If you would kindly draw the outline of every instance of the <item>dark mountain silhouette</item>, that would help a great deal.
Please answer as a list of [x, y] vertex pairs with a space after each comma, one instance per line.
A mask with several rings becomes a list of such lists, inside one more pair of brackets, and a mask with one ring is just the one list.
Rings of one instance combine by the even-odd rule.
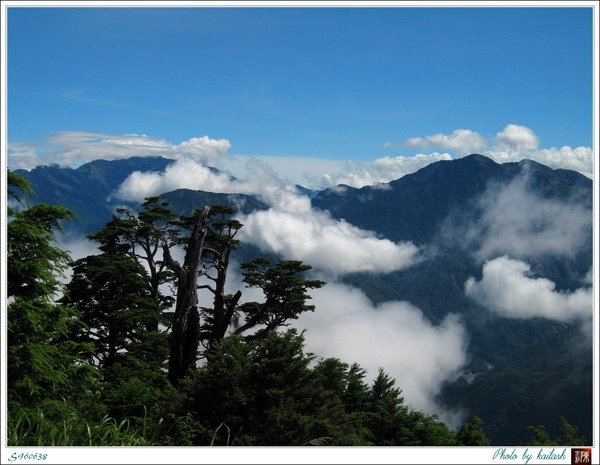
[[405, 176], [388, 184], [364, 187], [359, 189], [342, 185], [322, 191], [311, 200], [314, 207], [329, 211], [336, 218], [343, 218], [361, 228], [374, 231], [394, 241], [410, 240], [418, 244], [428, 244], [439, 231], [439, 227], [452, 211], [467, 208], [471, 200], [482, 194], [491, 182], [508, 182], [527, 170], [530, 176], [531, 187], [547, 198], [579, 197], [591, 208], [592, 181], [577, 172], [566, 170], [554, 170], [530, 160], [514, 163], [499, 164], [484, 156], [475, 154], [460, 159], [433, 163], [414, 173]]
[[[538, 318], [518, 320], [500, 317], [465, 296], [464, 285], [469, 277], [481, 278], [482, 259], [473, 252], [480, 244], [478, 236], [467, 240], [458, 233], [449, 238], [446, 230], [451, 218], [458, 232], [469, 222], [476, 222], [487, 212], [478, 199], [494, 185], [504, 186], [518, 179], [525, 179], [528, 190], [543, 200], [569, 203], [588, 210], [592, 218], [592, 181], [577, 172], [551, 168], [529, 160], [513, 163], [499, 164], [481, 155], [471, 155], [460, 159], [437, 162], [388, 184], [358, 188], [339, 186], [316, 193], [306, 190], [314, 207], [329, 211], [332, 215], [394, 241], [411, 241], [426, 250], [423, 260], [410, 268], [386, 274], [358, 273], [347, 276], [344, 281], [360, 288], [374, 301], [405, 300], [419, 307], [435, 325], [451, 312], [461, 315], [469, 336], [470, 362], [461, 378], [444, 389], [439, 399], [446, 405], [483, 418], [486, 431], [495, 444], [524, 445], [530, 437], [527, 426], [545, 424], [553, 437], [558, 436], [559, 416], [564, 416], [589, 442], [592, 438], [592, 353], [577, 323], [567, 323]], [[173, 161], [161, 158], [133, 158], [128, 160], [94, 161], [79, 168], [39, 167], [22, 175], [29, 179], [38, 195], [37, 201], [63, 205], [75, 211], [80, 218], [79, 229], [88, 233], [102, 226], [110, 216], [113, 205], [106, 198], [134, 171], [161, 171]], [[560, 291], [569, 291], [582, 286], [582, 279], [592, 264], [592, 222], [582, 248], [568, 255], [532, 253], [523, 258], [531, 266], [532, 274], [552, 280]], [[188, 214], [205, 204], [222, 203], [236, 207], [244, 213], [269, 207], [252, 197], [236, 194], [219, 194], [180, 189], [161, 195], [178, 213]], [[245, 260], [258, 252], [254, 247], [245, 246], [240, 250]]]
[[37, 202], [60, 205], [68, 208], [77, 215], [78, 221], [71, 221], [66, 227], [79, 232], [88, 233], [98, 230], [109, 220], [117, 202], [110, 201], [109, 196], [133, 171], [162, 171], [175, 160], [159, 157], [135, 157], [127, 159], [111, 160], [96, 160], [85, 164], [75, 169], [56, 165], [44, 166], [38, 166], [30, 171], [16, 170], [19, 174], [23, 175], [31, 184], [37, 196], [32, 203]]
[[[474, 222], [483, 214], [476, 201], [493, 185], [506, 185], [518, 178], [526, 180], [527, 189], [541, 199], [575, 203], [587, 209], [592, 219], [592, 181], [577, 172], [566, 170], [554, 170], [530, 160], [514, 163], [498, 164], [482, 155], [472, 155], [461, 159], [435, 163], [383, 186], [356, 188], [340, 186], [323, 191], [312, 199], [313, 206], [328, 211], [336, 218], [342, 218], [362, 228], [374, 231], [394, 241], [411, 241], [426, 248], [430, 253], [423, 261], [407, 269], [382, 275], [361, 273], [347, 277], [346, 281], [362, 289], [375, 301], [406, 300], [419, 307], [432, 322], [438, 323], [449, 313], [461, 314], [470, 338], [469, 349], [472, 359], [463, 377], [445, 389], [440, 399], [448, 405], [482, 417], [488, 433], [494, 444], [523, 444], [529, 439], [527, 425], [545, 424], [557, 435], [558, 417], [562, 415], [574, 424], [589, 441], [592, 437], [592, 355], [590, 346], [581, 347], [582, 334], [578, 324], [561, 323], [541, 318], [518, 320], [500, 317], [466, 297], [464, 290], [465, 281], [472, 276], [480, 280], [482, 263], [473, 253], [478, 241], [462, 241], [460, 236], [449, 239], [442, 233], [449, 217]], [[592, 265], [592, 228], [591, 221], [585, 245], [571, 256], [532, 254], [525, 258], [534, 275], [552, 280], [560, 290], [572, 290], [582, 286], [582, 278]]]
[[[45, 203], [65, 206], [77, 214], [77, 220], [73, 220], [67, 225], [67, 229], [73, 232], [86, 234], [98, 230], [108, 221], [117, 206], [126, 206], [136, 210], [140, 202], [130, 202], [110, 197], [133, 171], [150, 172], [161, 172], [175, 160], [159, 157], [134, 157], [132, 158], [108, 161], [104, 160], [96, 160], [85, 164], [76, 169], [54, 165], [37, 167], [30, 171], [18, 170], [16, 171], [30, 181], [37, 196], [31, 203]], [[235, 207], [244, 213], [248, 213], [257, 209], [266, 209], [266, 205], [250, 196], [239, 194], [218, 194], [186, 189], [180, 189], [163, 195], [175, 211], [181, 214], [191, 214], [195, 206], [209, 204], [223, 204]], [[215, 172], [219, 172], [216, 168], [210, 168]]]
[[237, 211], [244, 214], [248, 214], [256, 210], [264, 210], [269, 209], [267, 205], [251, 196], [243, 194], [229, 194], [215, 193], [186, 189], [178, 189], [161, 195], [161, 199], [169, 203], [170, 207], [177, 213], [185, 215], [191, 215], [195, 209], [201, 206], [218, 204], [225, 205], [232, 207]]

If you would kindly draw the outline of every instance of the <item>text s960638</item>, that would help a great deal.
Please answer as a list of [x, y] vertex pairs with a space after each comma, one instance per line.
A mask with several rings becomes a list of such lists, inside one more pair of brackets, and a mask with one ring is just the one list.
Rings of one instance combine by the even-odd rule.
[[48, 454], [44, 453], [18, 453], [14, 452], [8, 459], [9, 463], [10, 462], [25, 460], [33, 460], [42, 461], [47, 460]]

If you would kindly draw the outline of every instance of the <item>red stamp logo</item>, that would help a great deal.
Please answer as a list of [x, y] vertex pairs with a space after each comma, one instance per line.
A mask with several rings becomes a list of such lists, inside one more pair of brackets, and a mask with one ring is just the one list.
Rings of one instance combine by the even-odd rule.
[[591, 464], [592, 452], [592, 448], [571, 448], [571, 464]]

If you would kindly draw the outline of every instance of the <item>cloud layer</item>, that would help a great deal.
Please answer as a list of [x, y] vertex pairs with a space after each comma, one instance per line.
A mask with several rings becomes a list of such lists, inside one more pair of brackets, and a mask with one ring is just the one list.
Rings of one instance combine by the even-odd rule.
[[311, 292], [316, 308], [315, 312], [302, 315], [294, 326], [300, 329], [306, 329], [307, 350], [324, 357], [337, 357], [346, 362], [356, 362], [368, 370], [368, 377], [373, 380], [380, 366], [397, 380], [397, 386], [401, 388], [406, 402], [415, 408], [439, 414], [441, 418], [454, 425], [460, 420], [455, 413], [447, 412], [437, 404], [435, 398], [445, 383], [456, 379], [467, 359], [467, 336], [460, 319], [455, 315], [450, 315], [438, 326], [433, 326], [419, 309], [406, 302], [389, 302], [375, 306], [360, 290], [338, 283], [330, 283], [321, 289]]
[[466, 294], [484, 306], [500, 315], [509, 318], [523, 319], [537, 317], [560, 321], [565, 321], [590, 318], [592, 314], [593, 302], [592, 288], [582, 288], [570, 293], [559, 292], [555, 290], [555, 283], [545, 278], [535, 278], [530, 275], [530, 266], [523, 262], [503, 256], [484, 263], [482, 280], [478, 281], [473, 278], [468, 279], [465, 285]]
[[[481, 153], [499, 163], [518, 162], [524, 159], [530, 159], [546, 165], [554, 169], [562, 168], [577, 171], [593, 179], [593, 150], [589, 147], [572, 147], [568, 146], [540, 148], [540, 138], [530, 127], [514, 124], [509, 124], [493, 136], [487, 137], [471, 129], [458, 129], [449, 134], [438, 133], [421, 137], [411, 137], [405, 141], [406, 146], [414, 148], [416, 147], [424, 151], [413, 155], [386, 155], [369, 162], [348, 161], [344, 162], [337, 162], [333, 160], [296, 157], [290, 159], [286, 157], [261, 157], [264, 161], [277, 167], [279, 174], [315, 189], [320, 189], [343, 184], [358, 188], [390, 182], [417, 171], [431, 163], [443, 160], [449, 160], [473, 153]], [[384, 147], [387, 151], [392, 149], [394, 145], [387, 142]], [[431, 149], [431, 153], [426, 153], [424, 149]]]
[[[8, 163], [11, 169], [30, 169], [38, 165], [56, 163], [74, 167], [95, 159], [116, 159], [137, 156], [160, 156], [177, 159], [183, 157], [201, 161], [231, 172], [237, 176], [247, 177], [246, 167], [248, 162], [260, 160], [276, 169], [279, 177], [315, 189], [321, 189], [341, 184], [349, 185], [357, 188], [389, 182], [416, 171], [431, 163], [463, 156], [475, 152], [488, 156], [499, 163], [516, 162], [525, 159], [532, 159], [550, 167], [575, 170], [588, 177], [593, 178], [593, 150], [589, 147], [572, 147], [568, 146], [540, 148], [540, 138], [532, 129], [525, 126], [511, 123], [493, 136], [485, 136], [472, 129], [458, 129], [449, 134], [439, 133], [408, 138], [405, 143], [408, 147], [433, 150], [412, 155], [386, 155], [369, 162], [343, 161], [323, 158], [276, 156], [259, 156], [229, 155], [231, 144], [228, 139], [213, 139], [207, 136], [194, 137], [180, 143], [172, 143], [165, 140], [144, 135], [130, 134], [114, 135], [90, 132], [70, 131], [58, 132], [48, 139], [37, 142], [11, 142], [8, 147]], [[394, 145], [386, 142], [385, 151], [391, 150]]]
[[248, 180], [235, 180], [222, 173], [216, 173], [194, 160], [186, 157], [179, 159], [160, 173], [149, 173], [135, 172], [127, 178], [114, 195], [125, 200], [137, 200], [181, 188], [187, 188], [222, 193], [241, 193], [255, 195], [272, 206], [268, 211], [258, 211], [239, 218], [244, 225], [239, 236], [241, 240], [255, 245], [264, 250], [309, 263], [313, 266], [335, 275], [356, 272], [387, 272], [404, 268], [413, 264], [418, 258], [419, 249], [411, 243], [395, 243], [389, 240], [378, 238], [374, 233], [362, 230], [342, 220], [335, 220], [327, 213], [312, 209], [309, 198], [299, 194], [296, 187], [281, 180], [269, 166], [260, 161], [249, 161], [247, 169], [250, 174]]
[[[397, 380], [396, 386], [402, 388], [406, 404], [430, 413], [437, 413], [442, 420], [453, 426], [459, 426], [463, 419], [461, 412], [448, 410], [436, 403], [436, 397], [446, 382], [456, 381], [468, 359], [468, 337], [462, 321], [457, 315], [449, 315], [440, 325], [433, 325], [418, 308], [406, 302], [394, 301], [375, 306], [364, 293], [358, 289], [330, 279], [323, 288], [310, 290], [311, 299], [309, 303], [315, 306], [315, 310], [300, 315], [291, 325], [301, 331], [305, 330], [306, 351], [314, 353], [319, 357], [335, 357], [346, 363], [357, 363], [367, 370], [367, 383], [376, 377], [380, 367]], [[245, 287], [237, 264], [232, 264], [228, 273], [227, 292], [235, 293], [238, 289], [242, 290], [241, 302], [264, 301], [264, 296], [259, 289]], [[317, 273], [315, 277], [324, 277]]]
[[240, 237], [243, 241], [251, 243], [262, 249], [306, 262], [317, 268], [335, 274], [342, 274], [356, 272], [388, 272], [408, 267], [417, 261], [419, 251], [413, 243], [395, 243], [389, 240], [379, 238], [373, 233], [362, 230], [344, 221], [334, 220], [329, 214], [313, 210], [298, 212], [291, 212], [273, 208], [266, 211], [259, 211], [239, 219], [245, 226], [240, 232]]
[[377, 159], [371, 163], [348, 162], [341, 164], [338, 170], [332, 172], [321, 176], [316, 184], [325, 187], [329, 187], [344, 184], [353, 187], [360, 188], [369, 185], [376, 185], [382, 183], [387, 183], [417, 171], [422, 168], [434, 162], [445, 160], [450, 160], [453, 158], [447, 153], [440, 153], [436, 152], [431, 154], [419, 154], [412, 156], [397, 156], [395, 157], [387, 156]]
[[183, 157], [165, 168], [165, 172], [145, 172], [135, 171], [121, 184], [113, 196], [127, 201], [140, 201], [147, 197], [183, 188], [193, 189], [219, 193], [231, 192], [232, 182], [231, 177], [223, 173], [216, 173], [204, 165], [188, 157]]
[[460, 156], [476, 152], [487, 156], [499, 163], [516, 162], [526, 159], [531, 159], [555, 169], [561, 168], [575, 170], [591, 178], [593, 177], [593, 150], [589, 147], [576, 147], [564, 146], [560, 148], [553, 147], [540, 149], [540, 137], [530, 128], [522, 125], [512, 124], [507, 124], [504, 129], [492, 137], [487, 138], [477, 132], [467, 129], [459, 129], [448, 135], [442, 133], [421, 137], [413, 137], [406, 140], [406, 145], [425, 148], [430, 147], [453, 151]]
[[471, 217], [465, 218], [462, 211], [450, 216], [444, 224], [442, 234], [446, 239], [476, 250], [475, 254], [481, 261], [505, 254], [517, 258], [545, 255], [572, 257], [582, 250], [590, 240], [592, 221], [592, 212], [584, 207], [574, 199], [565, 198], [560, 200], [543, 198], [528, 188], [529, 175], [525, 172], [508, 184], [491, 184], [484, 194], [474, 202], [475, 210], [481, 212], [477, 219]]
[[33, 143], [14, 142], [8, 145], [8, 161], [11, 169], [31, 169], [36, 166], [56, 163], [61, 165], [76, 166], [97, 159], [111, 160], [139, 156], [162, 156], [168, 158], [177, 158], [184, 156], [207, 162], [227, 155], [231, 145], [227, 139], [212, 139], [207, 136], [192, 138], [179, 144], [174, 144], [161, 139], [135, 134], [114, 135], [90, 132], [72, 131], [57, 132], [43, 142]]

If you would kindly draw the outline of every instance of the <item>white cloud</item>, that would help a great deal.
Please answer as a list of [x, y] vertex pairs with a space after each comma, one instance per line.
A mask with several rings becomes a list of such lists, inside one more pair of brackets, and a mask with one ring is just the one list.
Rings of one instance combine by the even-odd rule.
[[[73, 167], [97, 159], [111, 160], [136, 156], [160, 156], [171, 158], [189, 157], [245, 177], [245, 166], [249, 160], [261, 160], [272, 166], [281, 178], [315, 189], [320, 189], [340, 184], [346, 184], [357, 188], [389, 182], [414, 172], [433, 162], [452, 159], [449, 153], [421, 153], [409, 156], [385, 156], [371, 162], [341, 161], [319, 157], [256, 156], [230, 155], [231, 143], [226, 139], [212, 139], [207, 136], [195, 137], [177, 144], [146, 135], [130, 134], [115, 135], [80, 131], [64, 131], [38, 142], [11, 142], [8, 147], [8, 163], [11, 169], [31, 169], [36, 166], [56, 163]], [[482, 135], [470, 129], [457, 129], [448, 135], [440, 133], [422, 137], [410, 137], [406, 142], [409, 146], [426, 148], [432, 146], [453, 152], [460, 156], [475, 152], [481, 153], [500, 163], [515, 162], [528, 158], [555, 168], [571, 169], [593, 178], [593, 150], [588, 147], [559, 147], [539, 148], [539, 138], [532, 129], [522, 125], [508, 124], [505, 128], [487, 141]], [[383, 146], [388, 150], [392, 145], [388, 142]]]
[[8, 167], [12, 170], [23, 169], [29, 170], [40, 164], [40, 158], [37, 151], [40, 149], [40, 144], [34, 143], [17, 142], [9, 144], [7, 152]]
[[454, 381], [460, 375], [460, 371], [467, 359], [467, 334], [458, 316], [449, 314], [439, 326], [432, 325], [418, 308], [406, 302], [391, 302], [375, 305], [358, 289], [338, 283], [329, 283], [323, 288], [311, 291], [312, 301], [316, 308], [314, 312], [303, 314], [293, 326], [306, 330], [307, 350], [324, 357], [336, 357], [348, 363], [356, 362], [366, 369], [371, 379], [375, 377], [380, 366], [397, 380], [397, 386], [401, 388], [407, 404], [417, 409], [439, 414], [442, 419], [454, 425], [460, 422], [455, 412], [444, 411], [434, 400], [444, 383]]
[[[55, 242], [57, 247], [67, 252], [73, 261], [92, 255], [97, 255], [101, 253], [96, 242], [91, 241], [86, 237], [79, 235], [67, 236], [69, 235], [58, 235]], [[60, 277], [60, 281], [65, 285], [71, 281], [73, 273], [73, 269], [70, 267], [64, 270], [64, 275]], [[62, 298], [62, 292], [60, 292], [56, 299]]]
[[132, 134], [114, 135], [89, 132], [73, 131], [57, 132], [48, 139], [38, 143], [26, 143], [18, 142], [10, 143], [8, 149], [8, 163], [11, 169], [30, 169], [36, 166], [56, 163], [61, 165], [76, 166], [97, 159], [111, 160], [139, 156], [162, 156], [168, 158], [177, 158], [181, 156], [186, 156], [206, 162], [222, 157], [227, 155], [231, 145], [227, 139], [211, 139], [207, 136], [192, 138], [179, 144], [175, 144], [145, 135]]
[[502, 131], [497, 133], [495, 138], [483, 154], [500, 163], [517, 162], [527, 158], [533, 160], [555, 169], [567, 169], [577, 171], [589, 178], [593, 178], [593, 150], [589, 147], [576, 147], [564, 146], [560, 148], [553, 147], [545, 148], [540, 148], [540, 139], [536, 133], [528, 127], [509, 123]]
[[305, 261], [318, 268], [337, 274], [365, 271], [370, 272], [387, 272], [404, 268], [411, 265], [417, 260], [418, 248], [411, 243], [395, 243], [386, 239], [380, 239], [374, 233], [362, 230], [344, 221], [334, 219], [327, 213], [313, 210], [308, 197], [299, 194], [294, 186], [281, 180], [269, 166], [258, 160], [249, 160], [247, 170], [250, 175], [248, 180], [232, 180], [229, 176], [214, 172], [194, 160], [181, 158], [160, 173], [146, 173], [136, 172], [129, 176], [119, 188], [115, 195], [126, 200], [137, 200], [181, 188], [185, 188], [224, 193], [243, 193], [257, 196], [273, 207], [266, 211], [257, 211], [239, 219], [245, 225], [240, 232], [240, 238], [261, 248], [291, 258]]
[[466, 294], [481, 304], [504, 317], [522, 319], [540, 317], [560, 321], [565, 321], [590, 318], [592, 314], [593, 300], [591, 288], [582, 288], [570, 293], [556, 291], [554, 282], [544, 278], [535, 278], [530, 276], [530, 266], [523, 262], [503, 256], [487, 262], [483, 265], [483, 274], [481, 282], [469, 277], [465, 285]]
[[212, 139], [207, 136], [192, 138], [177, 145], [172, 146], [170, 150], [174, 155], [194, 155], [198, 160], [209, 161], [215, 159], [227, 154], [232, 146], [227, 139]]
[[548, 166], [555, 169], [567, 169], [577, 171], [589, 178], [593, 178], [593, 163], [594, 155], [592, 149], [588, 147], [582, 147], [572, 148], [568, 146], [564, 146], [559, 149], [554, 147], [537, 151], [529, 154], [528, 158]]
[[513, 124], [509, 124], [500, 132], [496, 134], [496, 138], [491, 147], [482, 153], [499, 163], [516, 162], [526, 159], [531, 159], [554, 169], [567, 169], [577, 171], [589, 178], [593, 178], [593, 152], [591, 148], [582, 146], [573, 148], [569, 146], [564, 146], [560, 148], [552, 147], [539, 149], [540, 140], [533, 130], [527, 127]]
[[593, 272], [593, 268], [590, 268], [586, 274], [583, 279], [583, 283], [587, 284], [588, 285], [592, 285], [593, 281], [593, 276], [594, 276]]
[[[314, 353], [321, 357], [335, 357], [347, 363], [358, 363], [368, 371], [367, 381], [375, 378], [380, 367], [397, 380], [396, 386], [401, 388], [407, 404], [430, 413], [437, 413], [443, 421], [454, 427], [462, 423], [462, 412], [445, 410], [434, 400], [445, 383], [456, 380], [467, 360], [468, 335], [460, 318], [456, 315], [448, 315], [440, 325], [433, 325], [418, 308], [406, 302], [394, 301], [378, 305], [373, 304], [363, 292], [358, 289], [330, 279], [323, 288], [310, 290], [311, 299], [309, 303], [315, 306], [315, 310], [300, 315], [291, 325], [301, 331], [306, 329], [306, 351]], [[242, 289], [241, 302], [264, 301], [264, 295], [260, 289], [245, 287], [238, 265], [233, 263], [228, 274], [227, 292], [232, 294]], [[208, 293], [199, 297], [211, 299], [212, 295]]]
[[[119, 135], [76, 131], [57, 132], [49, 138], [40, 142], [27, 143], [23, 142], [10, 142], [8, 152], [8, 161], [11, 169], [31, 169], [39, 165], [57, 164], [74, 167], [96, 159], [112, 160], [140, 156], [161, 156], [174, 159], [184, 158], [200, 161], [250, 179], [254, 174], [251, 168], [260, 162], [270, 166], [277, 171], [277, 176], [292, 182], [318, 189], [344, 183], [356, 187], [388, 182], [413, 172], [435, 161], [452, 158], [447, 154], [417, 155], [413, 157], [383, 157], [371, 163], [344, 161], [313, 157], [259, 156], [250, 157], [241, 155], [233, 156], [228, 153], [232, 144], [226, 139], [212, 139], [207, 136], [191, 138], [178, 144], [146, 135], [130, 134]], [[147, 177], [145, 181], [148, 186], [151, 178]], [[133, 193], [128, 191], [127, 195], [132, 199]], [[137, 198], [144, 198], [141, 193]], [[160, 182], [168, 183], [168, 179]]]
[[590, 240], [592, 220], [592, 212], [584, 207], [574, 199], [565, 198], [560, 200], [543, 198], [528, 189], [528, 177], [526, 172], [507, 184], [492, 184], [475, 203], [475, 209], [481, 212], [479, 219], [464, 217], [462, 212], [458, 212], [448, 218], [443, 227], [443, 236], [468, 248], [477, 248], [476, 256], [482, 260], [505, 254], [518, 258], [540, 255], [555, 255], [569, 257], [576, 255]]
[[346, 162], [340, 165], [338, 169], [321, 177], [317, 185], [324, 187], [328, 187], [343, 184], [353, 187], [360, 188], [369, 185], [377, 185], [383, 183], [387, 183], [417, 171], [422, 168], [434, 162], [445, 160], [450, 160], [453, 158], [447, 153], [435, 153], [429, 154], [417, 154], [413, 156], [399, 156], [393, 157], [389, 156], [381, 157], [370, 163]]
[[383, 181], [381, 174], [377, 168], [372, 164], [368, 164], [357, 162], [348, 161], [340, 165], [340, 168], [334, 172], [323, 175], [319, 181], [319, 185], [326, 187], [333, 187], [341, 184], [358, 188], [368, 185], [372, 185]]
[[183, 188], [219, 193], [238, 193], [258, 196], [267, 203], [284, 209], [288, 211], [304, 211], [310, 209], [310, 201], [307, 197], [299, 195], [295, 186], [281, 180], [269, 165], [259, 160], [249, 159], [246, 168], [249, 178], [245, 180], [237, 180], [225, 173], [213, 171], [200, 162], [189, 157], [181, 157], [169, 166], [162, 172], [133, 172], [118, 188], [113, 196], [126, 200], [139, 201], [149, 196], [156, 195]]
[[342, 220], [334, 220], [328, 213], [312, 210], [290, 212], [277, 209], [272, 209], [265, 211], [258, 211], [239, 219], [245, 226], [240, 232], [241, 240], [251, 243], [262, 249], [281, 254], [287, 257], [304, 261], [315, 267], [333, 274], [341, 274], [355, 272], [388, 272], [404, 268], [415, 263], [418, 257], [418, 248], [411, 243], [395, 243], [389, 240], [377, 238], [375, 234], [358, 228]]
[[288, 212], [307, 212], [311, 210], [310, 198], [299, 194], [295, 186], [287, 182], [282, 180], [269, 164], [263, 161], [250, 159], [247, 163], [248, 178], [237, 183], [240, 187], [242, 193], [258, 195], [264, 201], [270, 205]]
[[486, 139], [478, 133], [469, 129], [459, 129], [448, 135], [442, 133], [421, 137], [412, 137], [406, 140], [406, 144], [413, 147], [426, 148], [432, 146], [455, 152], [459, 156], [477, 152], [489, 157], [499, 163], [518, 162], [524, 159], [531, 159], [555, 169], [568, 169], [577, 171], [589, 178], [593, 178], [593, 152], [591, 148], [581, 146], [577, 147], [563, 146], [559, 148], [554, 147], [540, 148], [540, 138], [532, 129], [526, 126], [510, 123], [493, 137]]
[[425, 148], [431, 145], [431, 142], [426, 138], [428, 137], [411, 137], [411, 138], [406, 139], [405, 144], [411, 147], [416, 147]]
[[342, 169], [343, 163], [342, 161], [325, 158], [294, 156], [252, 156], [236, 154], [222, 157], [215, 161], [212, 165], [219, 169], [226, 171], [241, 179], [250, 179], [252, 176], [252, 167], [258, 164], [270, 167], [271, 171], [276, 172], [278, 177], [290, 184], [301, 184], [308, 187], [312, 187], [316, 188], [320, 187], [319, 180], [322, 176]]
[[298, 184], [314, 189], [322, 189], [343, 184], [358, 188], [389, 182], [416, 171], [436, 161], [453, 159], [448, 153], [433, 153], [431, 154], [419, 154], [412, 156], [385, 156], [370, 162], [342, 161], [324, 158], [304, 157], [260, 156], [251, 157], [238, 155], [229, 157], [221, 160], [221, 166], [241, 177], [247, 178], [252, 176], [246, 168], [252, 166], [255, 161], [260, 161], [272, 167], [280, 177], [291, 183]]
[[201, 190], [220, 193], [225, 192], [231, 192], [232, 181], [228, 175], [221, 173], [216, 173], [204, 165], [185, 156], [165, 168], [165, 172], [144, 172], [136, 171], [129, 175], [113, 195], [124, 200], [139, 201], [147, 197], [160, 194], [182, 188]]
[[[413, 173], [430, 164], [440, 161], [447, 161], [452, 159], [451, 154], [434, 152], [430, 154], [417, 154], [413, 156], [398, 156], [394, 157], [386, 156], [375, 160], [373, 164], [381, 176], [387, 175], [393, 179], [397, 179], [407, 174]], [[381, 182], [390, 182], [388, 181], [378, 181]]]
[[59, 248], [68, 252], [72, 260], [77, 260], [92, 255], [96, 255], [101, 253], [98, 248], [98, 243], [90, 240], [86, 237], [77, 235], [72, 237], [60, 236], [57, 241], [57, 245]]
[[588, 147], [579, 147], [573, 148], [569, 146], [564, 146], [560, 148], [553, 147], [539, 150], [524, 152], [518, 152], [510, 150], [504, 150], [494, 149], [485, 151], [482, 153], [498, 163], [518, 162], [525, 159], [529, 159], [545, 165], [554, 169], [564, 169], [576, 171], [593, 180], [593, 166], [594, 154], [592, 149]]
[[496, 133], [496, 140], [501, 144], [505, 146], [509, 149], [517, 152], [521, 152], [538, 149], [539, 145], [539, 137], [529, 127], [513, 124], [509, 124], [501, 132]]
[[465, 155], [477, 152], [481, 150], [486, 146], [486, 142], [483, 136], [476, 132], [469, 129], [457, 129], [449, 135], [441, 133], [430, 135], [423, 137], [415, 137], [409, 138], [405, 143], [410, 146], [424, 148], [431, 145], [446, 150], [452, 150], [461, 155]]

